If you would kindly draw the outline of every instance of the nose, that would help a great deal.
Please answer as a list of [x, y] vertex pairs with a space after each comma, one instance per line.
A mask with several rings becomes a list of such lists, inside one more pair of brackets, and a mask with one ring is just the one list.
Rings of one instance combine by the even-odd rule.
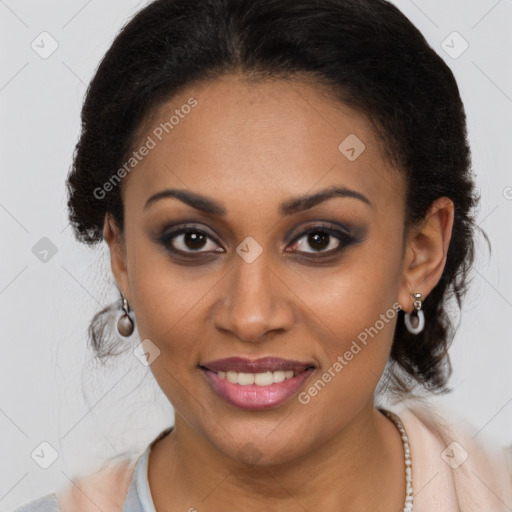
[[215, 327], [219, 330], [230, 333], [240, 340], [246, 342], [263, 342], [279, 332], [285, 332], [293, 326], [295, 319], [292, 299], [294, 295], [281, 276], [271, 268], [263, 253], [255, 261], [248, 263], [241, 258], [234, 263], [235, 267], [229, 273], [222, 289], [222, 296], [215, 306], [214, 315]]

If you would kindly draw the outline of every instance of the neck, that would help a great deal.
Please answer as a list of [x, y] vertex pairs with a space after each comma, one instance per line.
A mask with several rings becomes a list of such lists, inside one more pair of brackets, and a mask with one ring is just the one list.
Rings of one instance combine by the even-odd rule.
[[374, 508], [387, 511], [401, 510], [405, 499], [404, 455], [400, 436], [395, 425], [370, 403], [344, 428], [335, 435], [296, 460], [274, 465], [245, 464], [224, 455], [196, 431], [177, 414], [173, 431], [154, 445], [151, 454], [148, 475], [155, 506], [159, 511], [188, 510], [211, 511], [226, 510], [236, 504], [236, 508], [249, 511], [263, 510], [270, 511], [313, 510], [354, 512]]

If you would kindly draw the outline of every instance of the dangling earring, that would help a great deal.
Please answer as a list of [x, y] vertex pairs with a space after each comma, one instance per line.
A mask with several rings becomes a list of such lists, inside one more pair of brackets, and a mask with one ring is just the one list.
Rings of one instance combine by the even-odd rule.
[[410, 333], [415, 335], [419, 333], [423, 330], [425, 323], [424, 313], [421, 309], [422, 305], [422, 293], [413, 293], [414, 301], [413, 305], [415, 309], [412, 313], [405, 313], [404, 320], [405, 325], [407, 329]]
[[117, 323], [117, 329], [119, 334], [124, 337], [129, 337], [133, 333], [134, 329], [134, 325], [133, 321], [129, 315], [130, 308], [127, 299], [121, 294], [122, 304], [122, 308], [124, 313], [119, 319]]

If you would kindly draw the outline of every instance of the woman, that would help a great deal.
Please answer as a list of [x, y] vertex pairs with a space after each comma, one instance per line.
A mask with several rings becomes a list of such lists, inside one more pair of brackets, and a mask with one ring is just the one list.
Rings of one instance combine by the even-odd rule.
[[[450, 369], [447, 352], [454, 329], [446, 308], [452, 298], [460, 305], [473, 259], [477, 197], [472, 175], [463, 104], [452, 72], [399, 10], [384, 0], [156, 0], [139, 12], [122, 30], [103, 59], [88, 90], [82, 113], [82, 130], [68, 182], [70, 219], [78, 240], [92, 245], [105, 239], [110, 251], [112, 270], [120, 292], [118, 331], [122, 339], [138, 333], [140, 353], [175, 410], [175, 424], [162, 432], [138, 458], [107, 466], [58, 493], [41, 498], [18, 511], [118, 510], [151, 512], [244, 510], [403, 511], [509, 510], [512, 505], [512, 479], [505, 452], [470, 436], [468, 427], [430, 407], [422, 393], [446, 393]], [[90, 336], [99, 357], [107, 356], [113, 347], [104, 336], [109, 308], [94, 317]], [[384, 398], [394, 399], [393, 410], [381, 406]]]

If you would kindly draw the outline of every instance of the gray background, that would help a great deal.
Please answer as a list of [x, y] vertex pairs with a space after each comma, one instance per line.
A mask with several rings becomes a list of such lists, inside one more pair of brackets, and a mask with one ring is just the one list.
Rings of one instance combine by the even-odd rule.
[[[105, 370], [96, 370], [86, 346], [86, 330], [91, 315], [116, 297], [103, 246], [94, 251], [75, 242], [67, 222], [65, 180], [80, 127], [80, 110], [87, 83], [118, 30], [145, 2], [130, 0], [89, 0], [45, 1], [0, 0], [1, 73], [0, 78], [1, 148], [0, 226], [2, 239], [0, 274], [0, 301], [2, 354], [0, 368], [2, 396], [0, 403], [0, 508], [4, 511], [69, 483], [74, 473], [95, 468], [102, 460], [120, 453], [141, 451], [148, 441], [172, 421], [172, 408], [165, 402], [149, 371], [134, 357], [122, 357]], [[451, 408], [473, 422], [475, 434], [488, 436], [502, 444], [512, 443], [512, 352], [510, 319], [512, 315], [512, 245], [511, 241], [512, 199], [511, 145], [512, 105], [512, 0], [439, 0], [427, 1], [396, 0], [396, 5], [407, 15], [454, 71], [466, 106], [474, 164], [482, 197], [479, 223], [488, 233], [494, 250], [490, 258], [481, 243], [472, 288], [465, 305], [459, 331], [451, 350], [454, 372], [451, 382], [454, 393], [431, 401]], [[51, 462], [53, 451], [59, 456], [47, 470], [40, 467]], [[44, 55], [53, 45], [59, 45], [51, 56]], [[470, 46], [460, 56], [464, 39]]]

